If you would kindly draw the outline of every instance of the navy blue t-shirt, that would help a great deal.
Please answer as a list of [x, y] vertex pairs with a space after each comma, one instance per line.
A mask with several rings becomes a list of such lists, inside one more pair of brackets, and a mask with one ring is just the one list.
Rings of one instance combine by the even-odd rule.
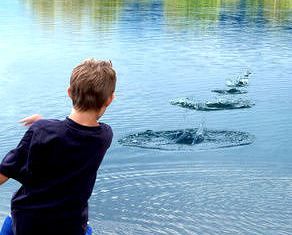
[[88, 217], [87, 204], [95, 183], [97, 171], [105, 154], [111, 143], [113, 134], [110, 126], [103, 123], [96, 127], [91, 127], [80, 125], [67, 117], [65, 120], [40, 120], [34, 123], [27, 131], [17, 147], [9, 152], [4, 158], [0, 166], [0, 173], [8, 177], [19, 181], [22, 185], [13, 197], [11, 205], [12, 215], [19, 215], [32, 213], [40, 216], [51, 214], [61, 218], [72, 217], [72, 220], [76, 222], [73, 217], [80, 218], [82, 224], [86, 222]]

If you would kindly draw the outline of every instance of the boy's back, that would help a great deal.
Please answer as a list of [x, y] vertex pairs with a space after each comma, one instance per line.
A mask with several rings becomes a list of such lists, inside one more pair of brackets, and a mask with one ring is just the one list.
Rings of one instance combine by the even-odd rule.
[[[112, 140], [112, 132], [109, 126], [98, 121], [113, 100], [116, 82], [116, 74], [111, 62], [89, 59], [76, 66], [73, 70], [70, 79], [70, 85], [67, 91], [72, 101], [72, 107], [70, 115], [64, 121], [54, 120], [40, 120], [34, 123], [25, 134], [18, 147], [8, 153], [0, 165], [0, 185], [12, 177], [21, 183], [21, 187], [13, 197], [11, 205], [14, 235], [34, 235], [38, 234], [47, 235], [84, 235], [88, 218], [88, 209], [87, 202], [92, 192], [98, 168]], [[30, 124], [37, 119], [29, 117], [26, 124]]]
[[[40, 234], [81, 234], [84, 232], [72, 233], [77, 230], [75, 226], [81, 227], [80, 224], [85, 230], [88, 214], [87, 209], [87, 202], [92, 192], [96, 177], [96, 173], [106, 151], [111, 144], [112, 136], [111, 128], [107, 125], [102, 123], [95, 127], [90, 127], [79, 124], [67, 117], [64, 121], [54, 120], [40, 120], [33, 124], [26, 133], [17, 148], [9, 152], [0, 166], [1, 173], [22, 183], [22, 186], [14, 196], [11, 205], [12, 213], [16, 227], [16, 234], [18, 234], [18, 228], [22, 230], [21, 234], [37, 234], [37, 230], [41, 229]], [[72, 232], [67, 231], [71, 226]], [[62, 227], [67, 230], [62, 232]], [[23, 233], [25, 229], [27, 232]]]

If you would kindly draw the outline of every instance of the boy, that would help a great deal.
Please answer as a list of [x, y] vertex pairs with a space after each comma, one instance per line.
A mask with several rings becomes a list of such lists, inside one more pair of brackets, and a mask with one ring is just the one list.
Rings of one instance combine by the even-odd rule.
[[25, 124], [32, 124], [16, 148], [7, 154], [0, 165], [0, 185], [10, 178], [12, 178], [20, 182], [22, 186], [12, 198], [11, 209], [13, 224], [13, 231], [15, 235], [33, 235], [37, 234], [48, 235], [84, 235], [86, 230], [88, 215], [88, 200], [91, 195], [94, 185], [97, 171], [106, 152], [112, 142], [112, 131], [109, 125], [97, 122], [111, 103], [114, 97], [116, 74], [110, 62], [100, 61], [91, 59], [85, 61], [73, 69], [68, 90], [68, 94], [72, 101], [73, 105], [71, 113], [65, 120], [50, 120], [40, 119], [40, 116], [34, 116], [23, 120]]

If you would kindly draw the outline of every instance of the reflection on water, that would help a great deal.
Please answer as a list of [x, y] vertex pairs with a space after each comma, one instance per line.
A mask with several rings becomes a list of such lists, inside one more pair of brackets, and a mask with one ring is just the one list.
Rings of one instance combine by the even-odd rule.
[[222, 2], [221, 0], [209, 0], [205, 1], [195, 0], [196, 1], [188, 0], [165, 0], [164, 5], [164, 13], [166, 17], [169, 26], [177, 28], [193, 27], [193, 24], [198, 24], [195, 22], [200, 21], [200, 25], [205, 25], [211, 22], [215, 22], [219, 20], [220, 11], [220, 7]]
[[256, 8], [260, 8], [264, 7], [264, 17], [269, 21], [273, 22], [280, 21], [284, 21], [288, 19], [291, 15], [288, 11], [292, 9], [292, 1], [290, 0], [285, 0], [281, 1], [275, 0], [264, 0], [262, 4], [264, 4], [262, 6], [258, 3], [262, 1], [257, 1], [249, 0], [247, 4], [250, 4], [251, 8], [255, 7]]
[[118, 18], [124, 4], [122, 0], [101, 1], [97, 1], [69, 0], [64, 1], [56, 0], [49, 1], [45, 0], [22, 0], [27, 7], [32, 10], [35, 15], [37, 16], [41, 23], [45, 25], [48, 20], [59, 21], [63, 21], [64, 23], [69, 25], [73, 23], [73, 26], [82, 26], [82, 23], [90, 18], [91, 25], [95, 28], [106, 28], [106, 26], [116, 21]]
[[106, 26], [117, 21], [123, 12], [127, 11], [129, 6], [134, 7], [133, 14], [138, 10], [151, 10], [158, 7], [162, 11], [168, 26], [179, 29], [196, 25], [206, 26], [211, 22], [215, 23], [221, 21], [225, 21], [227, 16], [227, 18], [236, 20], [238, 23], [243, 22], [256, 20], [259, 16], [262, 17], [262, 22], [272, 23], [277, 22], [283, 22], [291, 19], [291, 15], [289, 11], [292, 9], [292, 0], [265, 0], [261, 1], [249, 0], [244, 1], [238, 0], [208, 0], [204, 1], [196, 0], [167, 0], [161, 1], [145, 0], [136, 2], [124, 0], [98, 1], [90, 0], [91, 1], [72, 0], [66, 1], [54, 0], [50, 1], [42, 0], [21, 0], [38, 18], [41, 23], [45, 23], [49, 20], [62, 20], [72, 22], [76, 25], [81, 26], [85, 19], [89, 19], [93, 27], [107, 28]]

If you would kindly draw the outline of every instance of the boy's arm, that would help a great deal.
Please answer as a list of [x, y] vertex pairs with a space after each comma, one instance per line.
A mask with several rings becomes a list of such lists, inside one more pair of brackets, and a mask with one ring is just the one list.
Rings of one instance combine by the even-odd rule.
[[9, 178], [4, 175], [0, 173], [0, 185], [1, 185], [6, 182]]
[[35, 122], [43, 118], [42, 116], [38, 114], [34, 114], [34, 115], [29, 116], [20, 120], [19, 122], [23, 124], [25, 126], [29, 126], [33, 124]]
[[12, 178], [22, 183], [27, 179], [28, 173], [28, 161], [29, 147], [31, 143], [33, 134], [33, 129], [29, 128], [24, 135], [17, 147], [9, 152], [8, 153], [3, 159], [0, 165], [0, 184], [4, 183], [6, 181], [10, 178]]
[[[1, 185], [6, 182], [9, 178], [13, 178], [19, 181], [21, 181], [21, 171], [23, 171], [23, 167], [22, 164], [24, 164], [26, 160], [27, 154], [28, 145], [29, 145], [31, 140], [32, 132], [31, 130], [28, 130], [25, 134], [24, 136], [17, 147], [13, 150], [12, 150], [5, 156], [0, 165], [0, 185]], [[29, 126], [31, 125], [35, 122], [43, 118], [40, 114], [35, 114], [18, 121], [24, 124], [22, 125]]]

